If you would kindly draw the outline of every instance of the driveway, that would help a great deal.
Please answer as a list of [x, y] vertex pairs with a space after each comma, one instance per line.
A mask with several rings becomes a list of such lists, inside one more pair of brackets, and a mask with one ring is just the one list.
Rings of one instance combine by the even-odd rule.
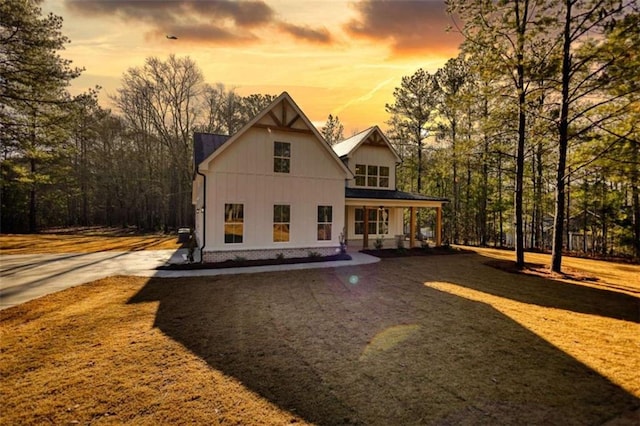
[[151, 250], [131, 252], [116, 252], [110, 251], [94, 253], [14, 255], [6, 255], [0, 256], [0, 309], [16, 305], [41, 296], [112, 275], [151, 275], [155, 268], [164, 264], [171, 259], [172, 255], [177, 254], [176, 250]]
[[222, 275], [242, 273], [254, 273], [281, 270], [320, 268], [357, 265], [378, 262], [378, 258], [361, 253], [350, 253], [352, 261], [338, 261], [239, 268], [217, 269], [206, 269], [186, 271], [173, 270], [159, 271], [155, 269], [167, 263], [183, 263], [188, 249], [178, 250], [154, 250], [130, 252], [118, 252], [110, 251], [94, 253], [16, 255], [0, 255], [0, 310], [26, 302], [33, 299], [71, 287], [115, 275], [127, 275], [152, 277], [173, 277]]

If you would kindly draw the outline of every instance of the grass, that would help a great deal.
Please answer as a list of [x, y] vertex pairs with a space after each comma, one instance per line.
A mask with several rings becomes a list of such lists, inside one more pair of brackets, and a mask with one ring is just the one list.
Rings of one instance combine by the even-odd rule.
[[386, 259], [368, 266], [215, 277], [163, 279], [155, 278], [111, 277], [0, 311], [1, 424], [85, 423], [188, 424], [269, 424], [310, 423], [323, 424], [604, 424], [637, 424], [640, 404], [640, 287], [638, 266], [584, 263], [585, 273], [598, 274], [599, 281], [573, 281], [512, 274], [484, 265], [500, 255], [480, 251], [474, 254]]
[[60, 230], [51, 233], [33, 234], [0, 234], [0, 254], [4, 255], [21, 254], [75, 253], [88, 253], [104, 251], [131, 251], [148, 250], [177, 249], [181, 247], [176, 236], [168, 236], [164, 234], [142, 235], [124, 231], [119, 229], [103, 228], [91, 228], [87, 229], [76, 230], [72, 233]]

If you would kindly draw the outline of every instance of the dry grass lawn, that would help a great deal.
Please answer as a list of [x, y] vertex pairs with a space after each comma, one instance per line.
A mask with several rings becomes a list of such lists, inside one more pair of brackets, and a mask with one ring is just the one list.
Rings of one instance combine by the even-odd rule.
[[640, 401], [640, 291], [638, 266], [620, 265], [601, 270], [609, 275], [596, 282], [570, 282], [504, 272], [485, 265], [488, 253], [390, 259], [368, 266], [214, 277], [172, 279], [112, 277], [0, 311], [0, 400], [0, 423], [7, 424], [271, 424], [312, 423], [329, 425], [348, 424], [550, 424], [571, 425], [600, 424], [637, 425]]
[[90, 253], [104, 251], [131, 251], [148, 250], [177, 249], [181, 247], [176, 236], [156, 235], [120, 235], [115, 232], [103, 232], [98, 234], [94, 233], [71, 234], [67, 233], [61, 234], [52, 233], [42, 234], [0, 234], [0, 255], [23, 254], [75, 253]]

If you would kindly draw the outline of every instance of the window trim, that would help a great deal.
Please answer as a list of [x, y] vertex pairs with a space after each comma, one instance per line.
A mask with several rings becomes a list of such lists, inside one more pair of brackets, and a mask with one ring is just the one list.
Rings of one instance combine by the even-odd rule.
[[[368, 227], [375, 226], [375, 232], [369, 232], [368, 235], [389, 235], [389, 230], [390, 208], [385, 208], [381, 209], [377, 208], [375, 209], [367, 209], [368, 213], [375, 212], [375, 221], [370, 217], [368, 221]], [[354, 235], [364, 235], [364, 208], [355, 208], [354, 215]], [[386, 212], [386, 220], [383, 219], [381, 212]], [[358, 214], [361, 213], [362, 220], [358, 220]], [[386, 227], [386, 232], [380, 232], [383, 227]], [[358, 227], [361, 228], [359, 233]]]
[[[317, 208], [317, 236], [316, 234], [317, 241], [331, 241], [332, 239], [333, 210], [333, 205], [318, 205]], [[327, 218], [326, 213], [324, 219], [329, 219], [327, 220], [321, 221], [321, 209], [328, 209], [329, 214]], [[320, 238], [321, 228], [323, 233], [324, 238]], [[328, 233], [328, 238], [326, 237]]]
[[[274, 173], [278, 173], [289, 174], [291, 170], [291, 142], [274, 141], [273, 162], [273, 169]], [[288, 147], [284, 150], [278, 150], [279, 145]], [[288, 156], [284, 155], [284, 154], [288, 153]], [[278, 170], [280, 169], [287, 169], [285, 170]], [[286, 164], [286, 167], [283, 166]]]
[[[273, 204], [273, 231], [272, 236], [273, 242], [278, 243], [286, 243], [290, 241], [291, 219], [291, 208], [290, 204]], [[284, 231], [282, 231], [282, 227], [286, 226], [287, 230], [286, 235], [287, 239], [279, 239], [275, 236], [279, 233], [284, 236]], [[277, 217], [278, 213], [275, 211], [279, 207], [286, 207], [286, 217], [285, 216], [284, 212], [280, 212], [280, 217]], [[280, 230], [277, 230], [277, 226], [281, 228]], [[288, 221], [284, 221], [285, 217]]]
[[[224, 244], [242, 244], [244, 241], [244, 203], [224, 203], [224, 213], [223, 236]], [[239, 238], [239, 242], [236, 237], [239, 235], [234, 232], [238, 227], [241, 231]], [[229, 207], [231, 210], [231, 218], [228, 218], [227, 214]], [[227, 235], [231, 236], [232, 241], [228, 241]], [[226, 232], [229, 226], [232, 232]]]
[[[389, 166], [385, 166], [369, 164], [362, 164], [360, 163], [355, 165], [354, 173], [355, 179], [355, 187], [376, 188], [389, 188], [390, 184], [390, 177], [391, 169]], [[386, 173], [385, 175], [381, 174], [383, 169], [385, 169]], [[384, 180], [387, 185], [381, 185]]]

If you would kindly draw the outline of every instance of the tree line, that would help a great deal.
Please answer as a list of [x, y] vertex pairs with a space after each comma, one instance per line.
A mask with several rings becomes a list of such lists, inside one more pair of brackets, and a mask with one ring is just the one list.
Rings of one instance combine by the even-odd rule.
[[147, 59], [142, 67], [132, 67], [123, 74], [121, 87], [111, 99], [118, 113], [102, 108], [97, 101], [99, 87], [73, 97], [67, 91], [70, 82], [81, 74], [82, 69], [73, 67], [57, 53], [70, 41], [61, 33], [62, 19], [52, 14], [44, 17], [36, 1], [9, 0], [0, 4], [0, 78], [2, 85], [0, 96], [0, 140], [2, 148], [2, 232], [33, 232], [53, 226], [135, 226], [144, 231], [164, 230], [193, 225], [191, 201], [192, 159], [192, 136], [194, 131], [232, 134], [273, 100], [276, 96], [255, 94], [242, 96], [220, 84], [210, 85], [205, 82], [201, 71], [193, 59], [170, 56], [165, 61], [154, 57]]
[[639, 122], [640, 58], [640, 23], [638, 6], [634, 1], [584, 0], [519, 0], [499, 2], [448, 0], [448, 11], [465, 23], [455, 28], [465, 36], [459, 55], [433, 74], [421, 69], [404, 78], [394, 93], [394, 102], [387, 105], [391, 138], [405, 162], [397, 178], [403, 188], [450, 198], [445, 210], [445, 239], [451, 242], [516, 247], [516, 264], [524, 266], [524, 249], [553, 250], [552, 269], [560, 272], [562, 250], [640, 256], [640, 203], [638, 190], [640, 137]]

